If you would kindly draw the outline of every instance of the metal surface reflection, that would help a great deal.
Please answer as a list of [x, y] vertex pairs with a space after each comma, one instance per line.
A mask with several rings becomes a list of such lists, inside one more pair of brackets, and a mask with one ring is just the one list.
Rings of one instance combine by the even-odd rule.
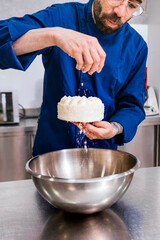
[[52, 239], [61, 240], [65, 239], [66, 240], [120, 240], [118, 239], [128, 240], [130, 239], [127, 227], [120, 217], [113, 211], [111, 209], [107, 209], [100, 213], [89, 215], [80, 215], [62, 212], [58, 212], [48, 219], [42, 232], [40, 236], [39, 240], [46, 239], [50, 240]]

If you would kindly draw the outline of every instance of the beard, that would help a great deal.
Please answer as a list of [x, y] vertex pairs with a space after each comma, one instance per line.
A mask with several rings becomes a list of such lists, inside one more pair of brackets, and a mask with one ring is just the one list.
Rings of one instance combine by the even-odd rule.
[[[111, 34], [115, 32], [120, 28], [121, 28], [124, 23], [121, 22], [121, 17], [118, 17], [116, 13], [112, 13], [110, 14], [106, 13], [102, 13], [102, 6], [100, 1], [98, 0], [94, 0], [93, 3], [93, 13], [96, 25], [99, 30], [104, 34]], [[107, 21], [105, 20], [108, 20], [116, 24], [116, 27], [113, 28], [107, 25]]]

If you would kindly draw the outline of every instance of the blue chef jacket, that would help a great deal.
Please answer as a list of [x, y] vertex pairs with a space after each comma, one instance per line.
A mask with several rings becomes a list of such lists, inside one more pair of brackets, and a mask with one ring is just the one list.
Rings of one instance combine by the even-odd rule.
[[[145, 90], [146, 62], [147, 54], [147, 45], [140, 35], [127, 23], [114, 33], [109, 35], [102, 34], [97, 28], [93, 20], [91, 10], [92, 0], [86, 4], [74, 3], [57, 4], [31, 15], [26, 15], [22, 18], [11, 18], [7, 20], [0, 21], [0, 68], [3, 69], [11, 68], [18, 69], [25, 71], [33, 61], [37, 55], [42, 54], [43, 65], [45, 69], [44, 82], [43, 99], [38, 127], [33, 150], [33, 156], [56, 150], [79, 147], [83, 147], [87, 141], [87, 147], [116, 149], [118, 144], [120, 145], [131, 140], [134, 136], [136, 132], [138, 124], [143, 120], [145, 115], [143, 110]], [[12, 50], [12, 43], [26, 32], [32, 29], [47, 27], [53, 27], [58, 26], [65, 28], [75, 30], [96, 37], [107, 55], [104, 67], [100, 73], [95, 72], [92, 76], [76, 69], [76, 61], [64, 52], [59, 47], [51, 47], [21, 56], [17, 57]], [[64, 95], [69, 96], [82, 95], [99, 97], [105, 105], [105, 110], [104, 121], [115, 121], [120, 123], [124, 129], [124, 133], [108, 140], [90, 140], [82, 133], [73, 124], [57, 119], [57, 104]]]

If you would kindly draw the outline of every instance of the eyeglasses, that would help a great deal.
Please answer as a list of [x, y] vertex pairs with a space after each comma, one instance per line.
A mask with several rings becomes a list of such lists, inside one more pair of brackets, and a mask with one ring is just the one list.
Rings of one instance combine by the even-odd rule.
[[[136, 3], [132, 1], [128, 1], [126, 9], [127, 9], [127, 13], [131, 16], [137, 16], [141, 15], [144, 11], [144, 9], [141, 5], [141, 4]], [[124, 0], [107, 0], [108, 3], [112, 6], [117, 7], [123, 4]]]

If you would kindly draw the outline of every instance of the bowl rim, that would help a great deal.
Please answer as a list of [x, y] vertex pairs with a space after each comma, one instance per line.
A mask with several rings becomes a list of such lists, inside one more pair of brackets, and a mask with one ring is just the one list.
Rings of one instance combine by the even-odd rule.
[[79, 179], [73, 178], [69, 178], [71, 179], [66, 178], [52, 177], [41, 174], [38, 173], [32, 170], [29, 165], [35, 159], [43, 155], [54, 152], [71, 151], [75, 151], [78, 149], [84, 149], [82, 148], [72, 148], [68, 149], [65, 149], [54, 151], [49, 152], [44, 154], [35, 156], [30, 159], [26, 162], [25, 169], [31, 176], [31, 177], [35, 177], [41, 179], [48, 180], [52, 182], [78, 183], [84, 183], [101, 182], [103, 178], [104, 182], [106, 180], [111, 180], [127, 176], [135, 172], [140, 166], [140, 161], [137, 157], [130, 153], [120, 150], [111, 149], [97, 148], [86, 148], [89, 149], [98, 149], [109, 150], [119, 152], [124, 154], [126, 153], [130, 156], [134, 158], [136, 161], [135, 165], [130, 169], [124, 172], [107, 176], [92, 178]]

